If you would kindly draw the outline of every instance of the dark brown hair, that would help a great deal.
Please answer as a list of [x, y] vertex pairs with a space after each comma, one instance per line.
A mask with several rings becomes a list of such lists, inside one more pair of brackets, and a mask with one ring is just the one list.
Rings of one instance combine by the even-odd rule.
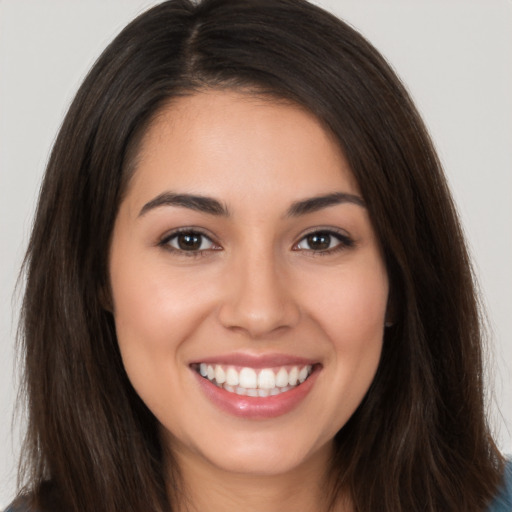
[[140, 137], [158, 111], [173, 97], [207, 88], [237, 88], [291, 100], [313, 112], [336, 137], [358, 182], [382, 246], [392, 287], [394, 325], [386, 330], [382, 358], [374, 382], [357, 411], [336, 436], [336, 452], [332, 460], [333, 504], [340, 489], [349, 489], [357, 511], [483, 511], [499, 485], [503, 462], [490, 436], [485, 417], [479, 316], [470, 265], [456, 213], [431, 141], [404, 87], [378, 52], [354, 30], [330, 14], [301, 0], [206, 0], [196, 4], [186, 0], [172, 0], [152, 8], [127, 26], [101, 55], [78, 92], [63, 123], [48, 164], [26, 258], [26, 285], [20, 340], [25, 359], [25, 378], [29, 417], [24, 470], [26, 488], [41, 511], [138, 512], [170, 510], [165, 479], [169, 469], [159, 438], [157, 421], [135, 393], [123, 369], [112, 316], [108, 309], [108, 252], [113, 225]]

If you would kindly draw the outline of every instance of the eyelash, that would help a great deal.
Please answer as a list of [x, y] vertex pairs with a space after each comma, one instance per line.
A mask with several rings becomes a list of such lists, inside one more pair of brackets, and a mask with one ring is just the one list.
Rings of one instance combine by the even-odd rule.
[[302, 249], [308, 252], [312, 256], [324, 256], [331, 255], [338, 252], [349, 249], [355, 246], [354, 240], [344, 233], [331, 229], [318, 229], [318, 228], [302, 236], [300, 240], [295, 244], [293, 249], [297, 251], [301, 249], [296, 249], [299, 245], [309, 237], [314, 235], [319, 236], [326, 236], [330, 237], [330, 243], [334, 237], [338, 242], [334, 247], [329, 247], [326, 249], [321, 250], [307, 249]]
[[[196, 228], [182, 228], [175, 230], [164, 237], [158, 244], [162, 248], [180, 256], [191, 257], [200, 257], [208, 255], [212, 251], [216, 251], [221, 250], [221, 247], [216, 244], [207, 234]], [[181, 249], [170, 245], [170, 243], [173, 239], [177, 239], [181, 235], [195, 236], [202, 239], [200, 245], [202, 245], [205, 239], [215, 246], [215, 248], [192, 250]]]
[[[157, 244], [165, 249], [178, 255], [188, 257], [198, 257], [205, 256], [214, 251], [223, 250], [213, 241], [211, 237], [196, 228], [180, 228], [167, 235]], [[297, 251], [305, 251], [314, 256], [323, 256], [333, 254], [354, 247], [355, 242], [347, 235], [331, 229], [316, 229], [300, 237], [302, 238], [293, 246], [292, 250]], [[204, 249], [190, 249], [192, 250], [183, 249], [170, 245], [171, 241], [178, 238], [181, 235], [187, 235], [201, 238], [200, 247], [206, 239], [215, 247]], [[320, 250], [298, 248], [300, 244], [308, 238], [315, 235], [318, 236], [325, 236], [329, 237], [329, 246], [333, 237], [339, 241], [335, 246]]]

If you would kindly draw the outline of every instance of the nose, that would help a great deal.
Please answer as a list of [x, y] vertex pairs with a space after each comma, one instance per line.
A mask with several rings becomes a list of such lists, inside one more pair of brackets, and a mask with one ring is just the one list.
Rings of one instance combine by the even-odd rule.
[[238, 262], [231, 265], [226, 277], [224, 299], [219, 309], [219, 319], [222, 325], [230, 330], [243, 332], [252, 338], [262, 338], [282, 330], [293, 328], [300, 320], [300, 308], [294, 296], [291, 280], [287, 276], [287, 272], [277, 264], [273, 256], [267, 256], [260, 254], [253, 254], [248, 258], [240, 258]]

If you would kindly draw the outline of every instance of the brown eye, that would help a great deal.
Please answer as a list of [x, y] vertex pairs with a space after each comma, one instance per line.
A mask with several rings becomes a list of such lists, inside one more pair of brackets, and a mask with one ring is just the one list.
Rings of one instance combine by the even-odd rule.
[[306, 236], [306, 242], [309, 249], [314, 250], [325, 250], [330, 248], [331, 244], [331, 240], [332, 236], [327, 233], [314, 233]]
[[182, 250], [199, 250], [201, 246], [202, 240], [202, 236], [197, 234], [188, 234], [184, 233], [177, 236], [176, 238], [178, 247]]
[[192, 231], [186, 231], [173, 234], [165, 240], [163, 242], [164, 245], [168, 245], [173, 249], [181, 251], [194, 252], [209, 250], [214, 248], [214, 242], [205, 235], [201, 233]]
[[352, 247], [354, 244], [353, 240], [347, 236], [340, 233], [328, 231], [317, 231], [309, 234], [302, 238], [295, 247], [295, 250], [303, 250], [311, 252], [324, 252], [329, 253], [337, 249], [342, 249]]

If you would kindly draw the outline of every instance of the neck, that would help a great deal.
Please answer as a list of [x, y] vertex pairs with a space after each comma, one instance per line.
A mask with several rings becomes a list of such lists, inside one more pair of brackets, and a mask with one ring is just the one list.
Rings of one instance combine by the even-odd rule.
[[197, 454], [182, 454], [179, 450], [174, 452], [174, 458], [178, 464], [183, 491], [181, 498], [172, 500], [172, 510], [179, 512], [238, 512], [242, 510], [246, 512], [281, 512], [285, 510], [295, 510], [303, 512], [347, 512], [352, 509], [342, 499], [335, 508], [329, 509], [328, 477], [327, 472], [332, 446], [326, 446], [302, 464], [283, 474], [266, 474], [234, 473], [215, 466]]

